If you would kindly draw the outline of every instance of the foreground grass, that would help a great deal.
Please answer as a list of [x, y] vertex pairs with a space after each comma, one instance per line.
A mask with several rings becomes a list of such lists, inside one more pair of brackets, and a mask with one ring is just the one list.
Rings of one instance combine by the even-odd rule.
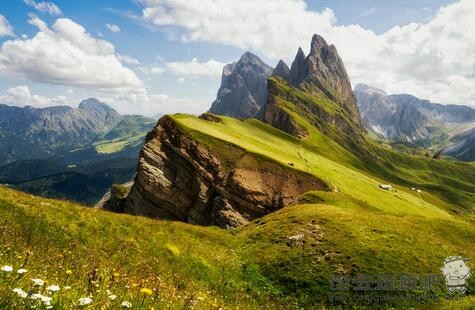
[[[239, 248], [237, 241], [230, 232], [215, 228], [199, 227], [176, 222], [158, 221], [110, 213], [86, 208], [65, 202], [41, 199], [0, 187], [0, 231], [2, 243], [0, 247], [0, 265], [11, 265], [15, 270], [10, 273], [0, 273], [0, 308], [20, 308], [24, 301], [11, 290], [17, 286], [27, 292], [46, 292], [43, 287], [34, 287], [32, 279], [37, 278], [47, 281], [47, 285], [53, 284], [62, 287], [58, 293], [52, 294], [54, 305], [61, 308], [79, 304], [79, 298], [89, 297], [93, 300], [90, 307], [97, 308], [101, 306], [116, 307], [124, 301], [130, 302], [136, 307], [143, 303], [143, 307], [153, 305], [157, 308], [189, 308], [192, 304], [197, 308], [210, 309], [241, 304], [252, 308], [259, 300], [259, 289], [242, 273], [243, 264], [235, 250]], [[27, 273], [21, 275], [14, 273], [21, 268], [28, 269]], [[152, 295], [140, 293], [141, 288], [152, 290]], [[114, 301], [108, 299], [110, 294], [118, 296]]]
[[[475, 229], [470, 223], [454, 217], [442, 218], [429, 218], [408, 214], [403, 216], [381, 211], [362, 204], [349, 202], [339, 193], [310, 193], [302, 198], [305, 204], [286, 208], [233, 231], [191, 225], [178, 222], [158, 221], [86, 208], [62, 201], [47, 200], [0, 187], [0, 266], [13, 266], [13, 272], [0, 272], [0, 308], [22, 309], [31, 306], [47, 309], [47, 305], [30, 297], [38, 293], [51, 298], [50, 304], [56, 309], [81, 307], [81, 298], [90, 298], [89, 308], [119, 308], [123, 302], [129, 302], [134, 309], [157, 309], [300, 308], [322, 308], [344, 307], [349, 304], [378, 308], [410, 306], [418, 305], [413, 303], [360, 304], [353, 301], [342, 302], [329, 299], [329, 276], [337, 274], [421, 273], [438, 273], [445, 257], [454, 254], [475, 258]], [[473, 298], [446, 294], [442, 286], [435, 294], [440, 301], [418, 304], [429, 309], [438, 307], [457, 308], [470, 304]], [[288, 237], [300, 233], [305, 234], [302, 246], [290, 247], [287, 243]], [[13, 290], [19, 287], [30, 296], [23, 299]], [[33, 278], [47, 281], [43, 286], [34, 286]], [[46, 288], [52, 285], [60, 286], [59, 292], [49, 292]], [[26, 269], [27, 273], [17, 274], [20, 268]]]

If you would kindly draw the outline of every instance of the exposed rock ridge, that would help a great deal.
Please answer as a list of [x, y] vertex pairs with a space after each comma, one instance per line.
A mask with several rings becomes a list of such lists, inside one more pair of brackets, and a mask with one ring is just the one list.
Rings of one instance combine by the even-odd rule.
[[309, 190], [329, 190], [324, 182], [309, 175], [270, 161], [266, 164], [254, 165], [255, 156], [234, 147], [232, 153], [234, 157], [228, 158], [183, 133], [171, 117], [165, 116], [159, 122], [157, 126], [147, 137], [145, 146], [142, 150], [134, 184], [125, 204], [125, 212], [156, 218], [176, 220], [203, 225], [217, 225], [223, 227], [237, 227], [257, 218], [293, 203], [299, 195]]

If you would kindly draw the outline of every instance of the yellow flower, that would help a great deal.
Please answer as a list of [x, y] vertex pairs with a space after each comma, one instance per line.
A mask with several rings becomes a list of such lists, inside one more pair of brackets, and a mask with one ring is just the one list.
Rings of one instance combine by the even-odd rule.
[[115, 277], [119, 277], [121, 275], [117, 272], [116, 272], [112, 275]]
[[140, 291], [141, 293], [147, 295], [151, 296], [153, 293], [153, 291], [151, 289], [147, 288], [142, 288]]
[[70, 269], [66, 270], [66, 274], [69, 275], [73, 274], [72, 273], [72, 270], [68, 270]]

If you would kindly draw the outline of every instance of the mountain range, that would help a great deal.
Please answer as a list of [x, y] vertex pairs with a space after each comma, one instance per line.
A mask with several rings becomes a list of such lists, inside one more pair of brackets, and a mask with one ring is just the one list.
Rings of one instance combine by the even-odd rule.
[[443, 105], [420, 99], [414, 96], [406, 94], [398, 94], [388, 95], [383, 91], [367, 85], [358, 84], [355, 88], [354, 92], [357, 98], [363, 121], [367, 129], [378, 137], [395, 141], [400, 141], [422, 146], [431, 146], [437, 149], [444, 149], [444, 153], [459, 159], [469, 161], [475, 161], [475, 153], [469, 142], [474, 138], [473, 128], [475, 128], [475, 109], [468, 106], [458, 105]]
[[0, 105], [0, 172], [0, 182], [28, 192], [49, 197], [69, 199], [87, 204], [94, 204], [113, 184], [126, 182], [133, 177], [140, 149], [146, 134], [155, 124], [155, 120], [136, 115], [121, 115], [109, 106], [94, 98], [90, 98], [81, 102], [77, 108], [58, 106], [45, 108], [19, 107]]

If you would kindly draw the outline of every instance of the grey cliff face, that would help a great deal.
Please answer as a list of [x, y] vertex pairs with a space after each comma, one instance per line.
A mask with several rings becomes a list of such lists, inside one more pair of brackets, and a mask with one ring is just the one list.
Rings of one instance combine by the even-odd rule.
[[[251, 154], [244, 154], [240, 160], [229, 161], [216, 153], [205, 145], [189, 137], [181, 131], [171, 118], [165, 116], [159, 122], [156, 128], [149, 134], [141, 155], [134, 184], [125, 202], [124, 212], [156, 218], [176, 220], [203, 225], [215, 225], [225, 228], [236, 227], [293, 203], [299, 195], [311, 189], [329, 190], [324, 182], [304, 173], [298, 172], [283, 166], [276, 168], [272, 162], [272, 169], [263, 165], [259, 170], [242, 163], [254, 160]], [[216, 117], [203, 117], [212, 121], [216, 121]]]
[[267, 79], [272, 73], [272, 68], [266, 64], [257, 56], [249, 52], [245, 52], [237, 63], [229, 64], [224, 67], [222, 77], [221, 86], [218, 92], [217, 97], [210, 108], [210, 112], [217, 114], [243, 118], [247, 118], [255, 116], [259, 109], [265, 104], [267, 96], [266, 91]]

